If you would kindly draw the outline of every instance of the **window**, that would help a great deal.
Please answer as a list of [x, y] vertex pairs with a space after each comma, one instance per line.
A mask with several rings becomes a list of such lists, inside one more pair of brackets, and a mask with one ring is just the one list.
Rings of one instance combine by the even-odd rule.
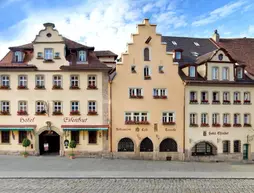
[[159, 66], [158, 69], [159, 73], [164, 73], [164, 67], [163, 66]]
[[212, 125], [215, 126], [220, 126], [218, 125], [219, 123], [219, 114], [217, 113], [213, 113], [212, 116]]
[[230, 96], [229, 92], [223, 92], [223, 103], [230, 103]]
[[195, 52], [191, 52], [192, 55], [196, 57], [200, 56], [199, 55], [199, 53]]
[[10, 86], [10, 79], [8, 75], [2, 75], [1, 78], [1, 88], [9, 88]]
[[215, 148], [216, 147], [214, 147], [207, 142], [203, 141], [204, 142], [198, 142], [200, 143], [196, 144], [192, 150], [192, 155], [195, 156], [199, 156], [206, 155], [204, 156], [210, 155], [214, 155], [214, 153], [213, 153]]
[[118, 144], [118, 152], [134, 152], [134, 144], [132, 140], [128, 138], [124, 138], [120, 140]]
[[10, 131], [1, 131], [1, 143], [10, 143]]
[[223, 54], [220, 54], [219, 53], [218, 58], [220, 61], [223, 60]]
[[146, 112], [125, 112], [125, 123], [128, 124], [134, 124], [139, 123], [148, 124], [148, 113]]
[[156, 98], [167, 98], [167, 89], [159, 89], [155, 88], [157, 89], [153, 89], [153, 97]]
[[18, 104], [18, 115], [27, 115], [27, 110], [28, 112], [27, 106], [27, 102], [25, 101], [19, 101]]
[[151, 73], [150, 72], [150, 68], [147, 66], [145, 66], [144, 69], [144, 78], [147, 79], [151, 79], [150, 75]]
[[62, 88], [62, 76], [60, 75], [54, 75], [53, 78], [53, 88], [56, 89]]
[[218, 80], [219, 78], [219, 68], [217, 67], [212, 67], [212, 80]]
[[26, 88], [27, 88], [27, 76], [25, 75], [21, 75], [17, 78], [19, 79], [18, 86], [19, 89]]
[[60, 53], [58, 52], [55, 53], [55, 58], [60, 58]]
[[40, 89], [45, 88], [45, 86], [44, 75], [36, 75], [36, 88]]
[[129, 88], [129, 97], [132, 98], [143, 98], [143, 89], [141, 88]]
[[36, 113], [39, 114], [45, 114], [46, 113], [45, 104], [43, 101], [37, 101], [36, 104]]
[[0, 113], [5, 114], [9, 114], [10, 112], [10, 103], [7, 101], [2, 101], [1, 104], [1, 110], [2, 112]]
[[190, 116], [190, 125], [194, 125], [197, 124], [197, 114], [193, 113], [191, 113]]
[[243, 69], [241, 67], [237, 67], [239, 68], [236, 68], [236, 75], [237, 79], [242, 79], [243, 77]]
[[250, 92], [244, 92], [244, 103], [250, 103], [251, 99], [250, 100], [251, 96], [250, 98]]
[[71, 140], [73, 140], [77, 143], [75, 144], [79, 144], [79, 131], [71, 131]]
[[223, 67], [222, 72], [222, 79], [225, 80], [229, 80], [229, 68], [227, 67]]
[[213, 95], [213, 103], [219, 103], [220, 102], [219, 99], [219, 92], [214, 92], [212, 93]]
[[172, 112], [163, 112], [162, 115], [162, 123], [165, 124], [169, 123], [174, 124], [175, 122], [175, 114]]
[[208, 114], [206, 113], [202, 113], [201, 116], [201, 125], [207, 125], [208, 123]]
[[180, 60], [182, 58], [181, 54], [182, 56], [182, 52], [178, 51], [176, 51], [175, 54], [175, 59]]
[[71, 83], [71, 84], [70, 88], [79, 88], [79, 77], [76, 75], [71, 75], [70, 79]]
[[250, 114], [244, 114], [244, 125], [246, 126], [250, 126]]
[[47, 48], [43, 51], [45, 52], [44, 55], [44, 59], [47, 60], [52, 60], [53, 58], [53, 49], [51, 48]]
[[234, 113], [234, 125], [236, 125], [240, 124], [240, 114], [236, 113], [235, 115]]
[[208, 92], [204, 91], [202, 92], [201, 93], [201, 102], [204, 103], [208, 103]]
[[223, 153], [230, 153], [230, 141], [226, 140], [222, 142], [223, 144]]
[[23, 61], [22, 54], [23, 56], [22, 52], [18, 51], [16, 51], [14, 55], [14, 61], [17, 62], [22, 62]]
[[78, 111], [79, 111], [79, 102], [77, 101], [72, 101], [71, 104], [71, 109], [73, 112]]
[[42, 58], [43, 56], [42, 57], [42, 52], [38, 52], [37, 54], [37, 58]]
[[191, 77], [195, 77], [196, 75], [196, 70], [195, 66], [190, 66], [189, 69], [189, 76]]
[[19, 131], [19, 143], [22, 143], [25, 138], [27, 138], [27, 132], [25, 131]]
[[96, 144], [97, 142], [97, 131], [88, 131], [89, 139], [89, 144]]
[[88, 104], [88, 111], [91, 112], [96, 112], [96, 101], [89, 101]]
[[223, 114], [223, 125], [231, 124], [230, 123], [230, 115], [228, 113], [224, 113], [226, 114]]
[[94, 89], [97, 88], [96, 85], [96, 76], [92, 75], [89, 75], [88, 78], [88, 88]]
[[193, 91], [191, 91], [190, 94], [190, 102], [196, 103], [197, 101], [197, 93]]
[[240, 92], [234, 92], [234, 103], [241, 103], [240, 96]]
[[150, 57], [149, 54], [150, 56], [149, 49], [149, 48], [145, 48], [144, 51], [144, 61], [150, 61]]
[[84, 50], [80, 51], [79, 52], [79, 59], [78, 57], [79, 61], [83, 62], [87, 61], [87, 58], [86, 51], [82, 51]]
[[135, 70], [136, 66], [131, 66], [131, 71], [132, 73], [136, 73], [136, 68]]
[[177, 44], [177, 42], [176, 41], [172, 41], [172, 44], [176, 46]]
[[200, 46], [198, 42], [194, 42], [195, 47], [196, 46]]
[[54, 104], [54, 112], [52, 113], [62, 113], [62, 102], [60, 101], [55, 101]]
[[239, 140], [235, 140], [234, 143], [234, 153], [240, 153], [241, 151], [241, 141]]

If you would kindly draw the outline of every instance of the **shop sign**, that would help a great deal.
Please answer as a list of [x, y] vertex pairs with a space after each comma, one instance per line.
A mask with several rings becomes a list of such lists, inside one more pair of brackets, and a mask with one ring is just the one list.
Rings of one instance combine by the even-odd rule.
[[211, 136], [214, 135], [229, 135], [229, 132], [223, 131], [225, 132], [219, 131], [216, 132], [212, 131], [207, 131], [209, 132], [205, 131], [203, 132], [203, 136], [207, 136], [207, 134]]
[[117, 131], [131, 131], [131, 128], [116, 128]]
[[35, 121], [35, 117], [31, 118], [32, 117], [20, 117], [20, 122], [23, 123], [33, 123]]
[[176, 129], [174, 128], [165, 128], [165, 131], [176, 131]]
[[87, 118], [77, 117], [64, 117], [63, 120], [65, 122], [74, 122], [78, 123], [82, 122], [83, 123], [87, 122]]

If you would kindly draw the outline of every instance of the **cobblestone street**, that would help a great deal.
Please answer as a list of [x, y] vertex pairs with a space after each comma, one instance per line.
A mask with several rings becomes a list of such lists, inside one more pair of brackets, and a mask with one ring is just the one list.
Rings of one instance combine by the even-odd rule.
[[95, 193], [132, 193], [136, 192], [155, 193], [162, 193], [166, 192], [179, 193], [232, 193], [230, 192], [239, 193], [254, 193], [254, 180], [223, 179], [156, 179], [15, 179], [1, 179], [0, 181], [1, 187], [0, 192], [7, 193], [19, 192], [20, 193], [28, 193], [32, 192], [41, 193], [59, 193], [57, 192], [66, 193], [74, 192]]

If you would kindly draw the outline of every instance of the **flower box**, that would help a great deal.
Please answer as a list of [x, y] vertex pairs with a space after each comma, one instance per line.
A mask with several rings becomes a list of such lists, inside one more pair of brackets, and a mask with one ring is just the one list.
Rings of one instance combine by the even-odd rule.
[[45, 86], [43, 85], [36, 85], [35, 89], [45, 89]]
[[38, 111], [37, 110], [36, 115], [46, 115], [46, 111]]
[[207, 123], [201, 123], [201, 127], [209, 127], [209, 124]]
[[88, 89], [97, 89], [96, 85], [88, 85]]
[[163, 122], [163, 125], [175, 125], [177, 123], [173, 122]]
[[147, 121], [138, 121], [140, 122], [134, 121], [126, 121], [125, 124], [130, 125], [148, 125], [151, 124]]
[[201, 104], [208, 104], [208, 100], [201, 100]]
[[70, 86], [70, 89], [74, 89], [72, 90], [78, 89], [76, 90], [80, 89], [79, 86]]
[[10, 115], [10, 112], [8, 111], [1, 111], [1, 115]]
[[244, 104], [250, 104], [250, 100], [244, 100]]
[[164, 71], [163, 70], [159, 70], [159, 73], [164, 73]]
[[198, 124], [190, 124], [190, 127], [198, 127]]
[[95, 111], [90, 111], [89, 110], [88, 115], [97, 115], [97, 112]]
[[51, 114], [56, 115], [62, 115], [64, 114], [60, 111], [55, 111]]
[[230, 101], [228, 100], [223, 100], [223, 104], [230, 104]]
[[197, 104], [199, 102], [196, 100], [190, 100], [190, 104]]
[[227, 123], [225, 123], [224, 122], [223, 127], [231, 127], [231, 124]]
[[212, 127], [218, 127], [222, 126], [218, 123], [214, 123], [216, 124], [212, 124]]
[[246, 123], [242, 126], [247, 127], [251, 127], [251, 124], [246, 124]]
[[20, 85], [16, 88], [21, 89], [27, 89], [27, 86]]
[[234, 100], [234, 104], [241, 104], [241, 101], [239, 100]]
[[28, 115], [27, 111], [17, 111], [17, 115]]
[[233, 124], [233, 127], [241, 127], [241, 124]]
[[0, 88], [1, 89], [9, 89], [10, 88], [8, 84], [8, 86], [2, 85]]
[[167, 96], [153, 96], [154, 99], [167, 99]]
[[151, 76], [145, 76], [144, 79], [146, 80], [150, 80], [151, 78]]
[[212, 104], [220, 104], [220, 101], [218, 100], [214, 100], [213, 99]]
[[131, 95], [130, 98], [134, 98], [135, 100], [135, 98], [142, 99], [144, 97], [140, 95]]
[[70, 115], [80, 115], [80, 112], [78, 111], [72, 111], [71, 110]]
[[52, 89], [58, 90], [56, 89], [62, 89], [61, 85], [53, 85]]

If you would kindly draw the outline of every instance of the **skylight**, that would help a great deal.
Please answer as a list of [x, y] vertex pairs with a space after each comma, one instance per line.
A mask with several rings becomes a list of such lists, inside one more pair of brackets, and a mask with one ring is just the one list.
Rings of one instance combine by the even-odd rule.
[[200, 46], [198, 42], [194, 42], [194, 43], [196, 46]]
[[172, 41], [172, 44], [176, 46], [178, 44], [174, 41]]
[[192, 55], [196, 57], [200, 56], [199, 55], [199, 53], [195, 52], [191, 52]]

